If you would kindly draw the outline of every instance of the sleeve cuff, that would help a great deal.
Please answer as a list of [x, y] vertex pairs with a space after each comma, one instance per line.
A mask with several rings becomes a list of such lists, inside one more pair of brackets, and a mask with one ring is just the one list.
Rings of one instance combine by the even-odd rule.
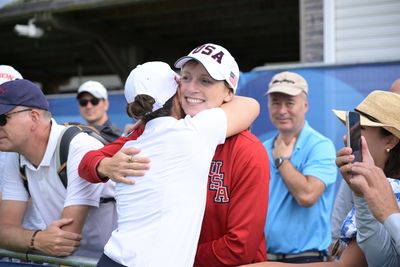
[[104, 183], [108, 181], [109, 179], [108, 177], [102, 178], [100, 176], [97, 171], [98, 166], [100, 162], [100, 161], [104, 159], [104, 157], [99, 157], [95, 163], [95, 172], [93, 174], [96, 179], [98, 182], [102, 182]]
[[389, 233], [389, 234], [394, 241], [396, 245], [396, 249], [399, 253], [400, 251], [400, 213], [392, 213], [383, 223], [385, 228]]

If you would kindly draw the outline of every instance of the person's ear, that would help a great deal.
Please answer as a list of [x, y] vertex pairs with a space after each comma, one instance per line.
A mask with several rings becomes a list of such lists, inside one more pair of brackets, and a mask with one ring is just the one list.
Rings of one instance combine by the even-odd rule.
[[305, 110], [307, 113], [308, 109], [308, 98], [306, 94], [304, 97], [304, 100]]
[[31, 113], [29, 114], [31, 119], [32, 119], [33, 122], [36, 122], [40, 120], [41, 116], [41, 115], [40, 111], [36, 110], [37, 109], [33, 109], [29, 112]]
[[386, 142], [385, 149], [391, 150], [399, 143], [400, 139], [395, 136], [392, 134], [388, 136], [387, 135], [387, 140]]
[[224, 103], [229, 102], [231, 101], [234, 95], [233, 91], [231, 90], [233, 89], [228, 89], [227, 95], [224, 97], [223, 101]]
[[31, 130], [32, 130], [36, 129], [39, 124], [41, 119], [42, 119], [42, 115], [40, 111], [35, 109], [32, 109], [29, 114], [29, 117], [33, 123], [31, 125]]

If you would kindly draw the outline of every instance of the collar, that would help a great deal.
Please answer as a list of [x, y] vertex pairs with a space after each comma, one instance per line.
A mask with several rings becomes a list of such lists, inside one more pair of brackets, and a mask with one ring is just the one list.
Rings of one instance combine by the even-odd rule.
[[66, 126], [58, 125], [54, 119], [51, 119], [51, 128], [49, 138], [47, 145], [46, 150], [41, 162], [37, 168], [30, 163], [25, 157], [21, 155], [21, 166], [25, 165], [29, 168], [34, 170], [38, 169], [42, 166], [46, 166], [46, 167], [50, 166], [52, 158], [54, 155], [57, 145], [59, 137], [65, 127]]
[[158, 117], [151, 120], [146, 123], [145, 128], [145, 132], [150, 133], [148, 132], [158, 131], [158, 129], [164, 129], [166, 123], [175, 122], [178, 120], [171, 116], [161, 116], [163, 117]]
[[293, 149], [297, 150], [301, 149], [304, 144], [305, 141], [308, 134], [311, 130], [311, 128], [308, 123], [309, 122], [305, 121], [302, 129], [301, 130], [295, 145], [295, 148]]
[[108, 117], [107, 121], [101, 126], [107, 126], [111, 127], [112, 125], [112, 123], [110, 119]]
[[[307, 136], [307, 133], [310, 132], [311, 128], [306, 120], [305, 121], [303, 127], [300, 132], [295, 144], [293, 151], [301, 149], [302, 146], [305, 141], [305, 136]], [[272, 144], [272, 150], [274, 147], [275, 141], [279, 134], [279, 131], [277, 131], [277, 133], [273, 139]]]

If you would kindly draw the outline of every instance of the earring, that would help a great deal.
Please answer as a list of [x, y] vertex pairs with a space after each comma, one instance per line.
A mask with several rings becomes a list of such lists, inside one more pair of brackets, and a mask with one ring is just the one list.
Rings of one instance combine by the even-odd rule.
[[391, 149], [389, 148], [387, 148], [385, 149], [387, 153], [389, 153]]

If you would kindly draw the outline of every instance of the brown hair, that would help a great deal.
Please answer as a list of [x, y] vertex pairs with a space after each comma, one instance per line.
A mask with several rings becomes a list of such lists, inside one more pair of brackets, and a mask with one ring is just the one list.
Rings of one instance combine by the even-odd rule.
[[[385, 163], [384, 170], [383, 170], [386, 176], [391, 178], [400, 179], [400, 142], [389, 152], [389, 156]], [[393, 134], [383, 128], [379, 128], [382, 136], [388, 136]]]
[[175, 97], [172, 97], [165, 103], [163, 107], [153, 112], [153, 106], [155, 102], [153, 97], [146, 95], [142, 94], [136, 96], [134, 102], [127, 105], [126, 111], [129, 117], [131, 117], [137, 120], [141, 119], [143, 124], [145, 124], [149, 121], [157, 117], [170, 116], [172, 107], [173, 99]]

